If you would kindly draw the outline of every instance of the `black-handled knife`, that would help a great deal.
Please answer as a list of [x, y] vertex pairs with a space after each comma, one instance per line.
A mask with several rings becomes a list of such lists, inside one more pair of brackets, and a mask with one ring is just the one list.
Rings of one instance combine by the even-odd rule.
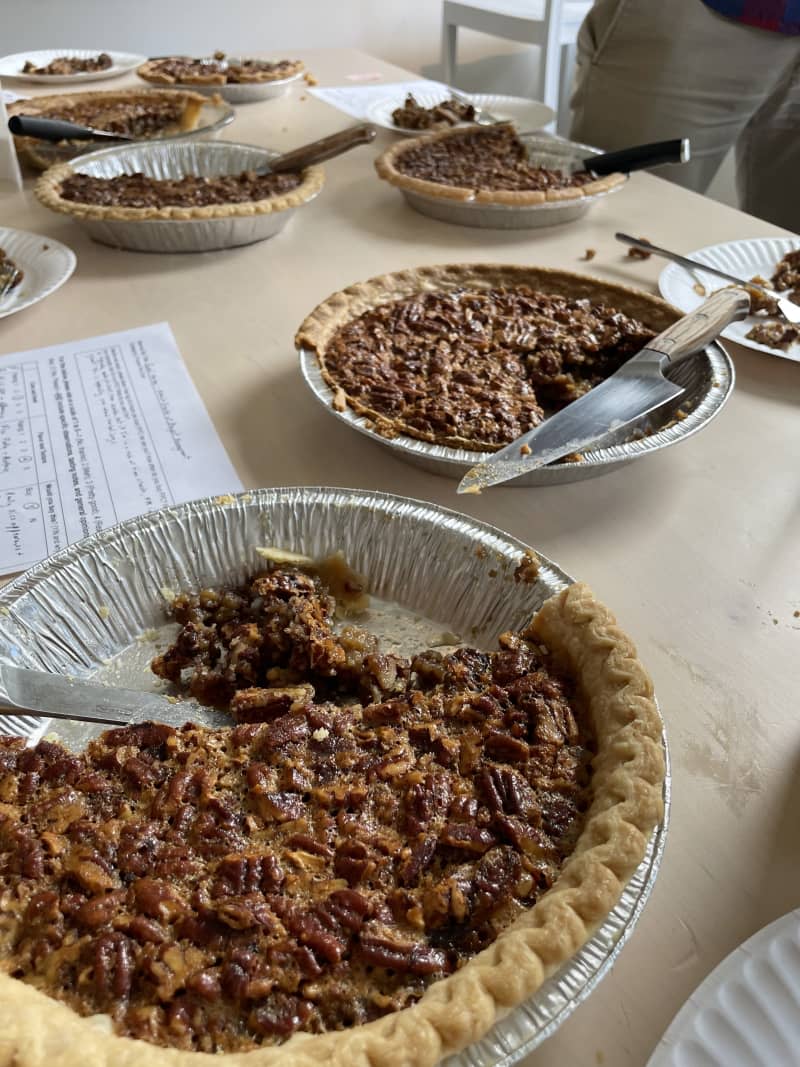
[[583, 159], [583, 168], [598, 176], [603, 176], [615, 173], [628, 173], [665, 164], [677, 164], [689, 162], [690, 156], [690, 143], [688, 137], [640, 145]]
[[31, 115], [13, 115], [8, 120], [8, 127], [12, 134], [19, 136], [27, 136], [46, 141], [55, 142], [66, 140], [107, 140], [117, 142], [134, 140], [134, 138], [123, 134], [114, 133], [72, 123], [66, 120], [40, 117]]

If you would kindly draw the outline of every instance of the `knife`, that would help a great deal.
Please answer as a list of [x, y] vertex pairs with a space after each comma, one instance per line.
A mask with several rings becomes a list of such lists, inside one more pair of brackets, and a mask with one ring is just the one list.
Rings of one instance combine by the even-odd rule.
[[226, 713], [205, 707], [201, 708], [194, 702], [172, 702], [164, 695], [108, 686], [59, 674], [18, 667], [0, 663], [0, 713], [12, 716], [35, 714], [57, 719], [75, 720], [114, 726], [154, 721], [178, 727], [196, 719], [199, 711], [202, 715], [204, 724], [208, 724], [210, 715], [216, 725], [232, 725], [232, 719]]
[[749, 313], [750, 299], [745, 290], [732, 288], [716, 292], [696, 310], [680, 319], [655, 338], [640, 352], [607, 379], [542, 423], [467, 472], [458, 486], [458, 493], [479, 493], [485, 488], [513, 479], [581, 449], [611, 430], [618, 430], [680, 395], [686, 390], [665, 378], [665, 371], [705, 347], [731, 322], [741, 320]]
[[645, 144], [588, 157], [576, 165], [576, 169], [584, 169], [598, 177], [620, 172], [627, 173], [666, 164], [681, 164], [690, 161], [690, 142], [687, 137]]
[[15, 115], [8, 118], [8, 129], [17, 136], [27, 136], [56, 143], [65, 140], [105, 140], [117, 142], [131, 142], [136, 139], [126, 134], [115, 133], [73, 123], [66, 120], [40, 117], [32, 115]]

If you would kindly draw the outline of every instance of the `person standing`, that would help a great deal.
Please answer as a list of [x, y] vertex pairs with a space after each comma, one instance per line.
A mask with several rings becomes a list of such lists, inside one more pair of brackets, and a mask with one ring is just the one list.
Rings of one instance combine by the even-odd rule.
[[608, 150], [675, 137], [690, 137], [692, 160], [686, 165], [655, 170], [660, 176], [704, 194], [730, 147], [735, 146], [737, 189], [742, 210], [800, 233], [800, 0], [596, 0], [579, 31], [571, 139]]

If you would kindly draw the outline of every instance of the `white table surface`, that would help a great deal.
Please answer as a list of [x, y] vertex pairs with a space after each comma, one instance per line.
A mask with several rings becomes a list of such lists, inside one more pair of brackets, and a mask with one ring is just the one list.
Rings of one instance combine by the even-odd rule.
[[[242, 249], [191, 256], [138, 254], [95, 245], [69, 220], [41, 208], [30, 190], [0, 199], [0, 221], [64, 241], [79, 255], [76, 274], [63, 288], [35, 307], [0, 321], [0, 354], [164, 320], [170, 323], [195, 383], [246, 487], [308, 484], [375, 488], [456, 507], [524, 539], [593, 587], [636, 641], [654, 680], [670, 738], [673, 763], [673, 812], [664, 861], [650, 903], [612, 972], [557, 1033], [524, 1061], [531, 1067], [547, 1065], [643, 1067], [673, 1015], [702, 978], [742, 940], [798, 904], [800, 770], [800, 564], [800, 365], [729, 345], [737, 373], [736, 390], [724, 411], [702, 434], [601, 478], [551, 488], [495, 489], [479, 497], [456, 497], [455, 483], [404, 464], [328, 416], [302, 384], [292, 343], [294, 330], [316, 303], [347, 284], [390, 270], [440, 262], [525, 262], [580, 271], [654, 291], [663, 260], [630, 261], [612, 234], [621, 229], [682, 251], [729, 239], [783, 234], [781, 229], [643, 173], [632, 176], [629, 186], [573, 225], [518, 233], [462, 228], [421, 217], [373, 173], [372, 159], [394, 136], [383, 131], [376, 144], [327, 163], [327, 188], [274, 239]], [[287, 149], [349, 125], [352, 120], [311, 97], [303, 84], [285, 98], [240, 106], [225, 139]], [[358, 84], [347, 76], [378, 75], [389, 82], [414, 76], [357, 50], [298, 51], [323, 85]], [[91, 87], [110, 88], [137, 82], [133, 75]], [[8, 85], [36, 96], [39, 86]], [[580, 259], [588, 247], [598, 254], [588, 264]]]

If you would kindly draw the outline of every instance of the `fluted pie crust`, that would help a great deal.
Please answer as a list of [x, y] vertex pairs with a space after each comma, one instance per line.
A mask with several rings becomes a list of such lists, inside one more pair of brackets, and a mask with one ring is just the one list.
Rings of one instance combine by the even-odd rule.
[[[351, 1029], [316, 1035], [295, 1033], [283, 1045], [215, 1056], [213, 1061], [237, 1067], [314, 1067], [321, 1063], [339, 1066], [395, 1067], [399, 1060], [414, 1067], [428, 1067], [485, 1035], [495, 1021], [535, 993], [544, 980], [580, 949], [616, 904], [624, 886], [644, 857], [650, 833], [663, 816], [664, 763], [660, 719], [653, 697], [652, 684], [632, 645], [608, 610], [596, 600], [586, 584], [574, 584], [548, 600], [531, 622], [531, 633], [549, 647], [557, 666], [576, 682], [577, 693], [594, 731], [598, 751], [592, 765], [591, 802], [582, 834], [552, 889], [458, 972], [431, 985], [416, 1005]], [[80, 1067], [89, 1062], [95, 1067], [196, 1067], [205, 1054], [164, 1048], [111, 1034], [108, 1017], [84, 1018], [25, 983], [0, 974], [0, 1067]]]
[[[576, 273], [547, 268], [500, 264], [445, 264], [419, 267], [378, 276], [335, 293], [315, 308], [299, 327], [295, 339], [296, 347], [307, 349], [315, 353], [324, 379], [334, 394], [332, 405], [338, 412], [348, 406], [358, 414], [370, 420], [371, 428], [381, 436], [391, 439], [409, 433], [408, 429], [344, 391], [326, 364], [326, 350], [339, 329], [349, 322], [379, 306], [411, 297], [418, 293], [466, 289], [480, 291], [503, 287], [512, 288], [523, 286], [539, 292], [575, 299], [587, 298], [592, 304], [607, 304], [629, 316], [640, 320], [657, 334], [676, 321], [678, 313], [660, 298], [629, 287], [607, 282]], [[436, 444], [476, 451], [494, 451], [496, 447], [458, 436], [438, 436], [415, 430], [412, 436]]]
[[[627, 181], [623, 173], [615, 173], [594, 179], [584, 184], [562, 188], [542, 190], [510, 190], [483, 188], [478, 185], [473, 186], [445, 184], [409, 175], [399, 168], [399, 162], [405, 154], [425, 144], [464, 137], [464, 127], [457, 127], [414, 138], [408, 138], [393, 145], [375, 160], [375, 168], [380, 178], [401, 189], [426, 196], [457, 201], [523, 207], [528, 207], [553, 202], [578, 199], [608, 192]], [[479, 132], [480, 128], [474, 128], [471, 133]]]
[[140, 208], [81, 203], [64, 198], [61, 194], [62, 182], [71, 175], [81, 170], [79, 161], [74, 165], [66, 163], [52, 167], [37, 181], [34, 191], [41, 203], [52, 210], [82, 219], [113, 220], [125, 221], [160, 220], [217, 219], [269, 214], [298, 207], [317, 196], [324, 183], [324, 170], [318, 166], [307, 167], [301, 172], [302, 182], [293, 189], [262, 199], [243, 202], [188, 206], [168, 205], [160, 207], [149, 206]]

